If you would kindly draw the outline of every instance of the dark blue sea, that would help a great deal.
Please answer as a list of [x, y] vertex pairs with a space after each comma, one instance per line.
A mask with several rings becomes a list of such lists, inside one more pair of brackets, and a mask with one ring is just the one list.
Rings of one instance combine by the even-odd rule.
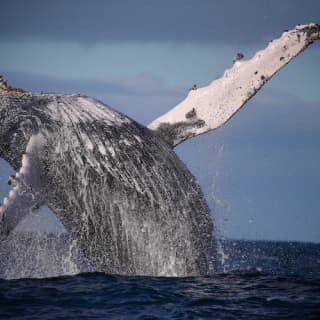
[[206, 277], [174, 278], [138, 277], [117, 276], [95, 273], [44, 279], [0, 280], [0, 319], [130, 319], [269, 319], [320, 319], [320, 244], [288, 242], [266, 242], [230, 241], [220, 241], [218, 253], [219, 261], [216, 274]]

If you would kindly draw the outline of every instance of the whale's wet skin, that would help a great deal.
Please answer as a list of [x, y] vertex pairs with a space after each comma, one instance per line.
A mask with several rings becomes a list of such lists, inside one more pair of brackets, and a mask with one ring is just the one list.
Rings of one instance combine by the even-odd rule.
[[0, 157], [9, 163], [16, 172], [9, 180], [13, 188], [0, 206], [0, 277], [8, 278], [25, 277], [43, 277], [92, 271], [130, 275], [179, 276], [207, 275], [212, 270], [211, 255], [214, 231], [210, 213], [199, 186], [193, 176], [173, 151], [174, 146], [189, 138], [217, 128], [233, 116], [275, 73], [320, 36], [320, 25], [312, 23], [288, 31], [249, 60], [236, 61], [222, 76], [206, 87], [192, 89], [184, 101], [166, 114], [155, 120], [146, 128], [122, 114], [91, 98], [73, 94], [32, 93], [8, 86], [6, 81], [0, 80]]
[[[16, 177], [16, 186], [2, 205], [4, 225], [12, 228], [20, 219], [41, 206], [46, 205], [56, 214], [68, 231], [71, 239], [75, 240], [93, 269], [110, 273], [162, 275], [186, 275], [206, 273], [208, 269], [208, 251], [211, 243], [212, 225], [208, 209], [196, 181], [167, 144], [159, 139], [150, 131], [124, 116], [91, 99], [75, 95], [25, 94], [18, 97], [12, 95], [0, 96], [2, 112], [10, 112], [14, 128], [6, 128], [7, 132], [1, 132], [1, 150], [1, 156], [12, 165], [18, 173]], [[31, 179], [28, 175], [33, 169], [33, 165], [37, 167], [38, 180], [33, 173]], [[13, 118], [21, 111], [26, 115], [21, 120]], [[11, 212], [17, 212], [17, 203], [19, 203], [19, 219]], [[26, 145], [25, 152], [17, 146]]]

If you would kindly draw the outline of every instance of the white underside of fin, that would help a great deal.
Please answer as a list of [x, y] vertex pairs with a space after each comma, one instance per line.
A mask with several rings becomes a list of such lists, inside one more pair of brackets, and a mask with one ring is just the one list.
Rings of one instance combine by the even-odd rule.
[[44, 199], [41, 188], [40, 173], [40, 164], [39, 155], [45, 143], [45, 140], [42, 134], [36, 134], [31, 137], [26, 148], [26, 151], [22, 158], [22, 165], [20, 169], [16, 174], [15, 177], [10, 177], [12, 183], [14, 187], [4, 199], [0, 209], [0, 221], [2, 229], [5, 233], [12, 231], [25, 216], [32, 212], [42, 204]]
[[[159, 130], [164, 125], [168, 128], [175, 126], [175, 137], [171, 138], [171, 144], [174, 146], [190, 137], [201, 134], [219, 127], [231, 118], [263, 85], [267, 81], [279, 70], [315, 40], [319, 39], [320, 35], [320, 25], [311, 23], [306, 25], [300, 25], [289, 31], [284, 32], [280, 38], [270, 42], [266, 48], [258, 52], [249, 60], [242, 60], [236, 61], [230, 69], [226, 70], [222, 77], [212, 82], [210, 85], [190, 91], [187, 97], [175, 107], [165, 114], [158, 118], [148, 125], [148, 129]], [[181, 124], [181, 130], [176, 129]]]

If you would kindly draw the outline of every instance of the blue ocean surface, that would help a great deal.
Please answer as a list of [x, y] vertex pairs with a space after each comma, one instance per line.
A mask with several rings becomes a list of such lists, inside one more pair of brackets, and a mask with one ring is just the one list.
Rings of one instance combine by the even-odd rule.
[[320, 244], [288, 242], [244, 241], [229, 241], [219, 241], [217, 256], [216, 273], [206, 277], [173, 278], [157, 277], [133, 277], [91, 273], [53, 278], [40, 279], [0, 280], [0, 319], [138, 319], [300, 319], [320, 319]]

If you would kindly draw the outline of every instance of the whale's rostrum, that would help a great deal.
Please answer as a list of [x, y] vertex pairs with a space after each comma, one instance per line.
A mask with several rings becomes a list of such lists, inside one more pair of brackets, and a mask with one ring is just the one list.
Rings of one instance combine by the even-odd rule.
[[[209, 271], [211, 258], [209, 253], [214, 239], [214, 228], [208, 207], [196, 180], [173, 150], [174, 146], [189, 138], [217, 128], [229, 119], [283, 66], [320, 36], [320, 25], [312, 24], [298, 26], [270, 43], [266, 49], [257, 52], [251, 60], [240, 59], [218, 79], [206, 87], [191, 90], [186, 99], [166, 114], [155, 120], [146, 128], [133, 120], [92, 98], [76, 94], [36, 93], [0, 88], [0, 156], [14, 168], [16, 175], [12, 178], [13, 188], [3, 201], [0, 210], [0, 247], [6, 247], [19, 223], [41, 208], [48, 208], [62, 222], [70, 240], [78, 249], [90, 270], [129, 275], [183, 276], [206, 275]], [[5, 263], [0, 264], [0, 269], [6, 267]]]

